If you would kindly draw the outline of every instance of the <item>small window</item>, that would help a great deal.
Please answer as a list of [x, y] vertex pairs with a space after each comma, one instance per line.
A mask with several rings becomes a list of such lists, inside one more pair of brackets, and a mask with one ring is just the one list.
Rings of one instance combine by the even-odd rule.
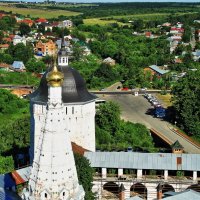
[[65, 192], [63, 192], [63, 196], [65, 196]]
[[72, 114], [74, 114], [74, 107], [72, 107]]
[[63, 63], [65, 63], [65, 58], [63, 58]]
[[47, 198], [47, 193], [43, 194], [45, 195], [45, 198]]
[[67, 114], [67, 106], [66, 108], [66, 116]]

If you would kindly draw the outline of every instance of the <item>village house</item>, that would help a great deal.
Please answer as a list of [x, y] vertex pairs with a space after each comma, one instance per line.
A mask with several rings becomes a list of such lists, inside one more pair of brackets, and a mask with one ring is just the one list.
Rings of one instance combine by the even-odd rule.
[[33, 25], [34, 21], [30, 19], [24, 19], [18, 22], [20, 23], [24, 23], [28, 25], [30, 27]]
[[24, 63], [21, 61], [14, 61], [12, 65], [11, 69], [15, 71], [21, 71], [19, 72], [24, 71], [25, 71], [26, 68], [25, 67]]
[[15, 35], [13, 39], [13, 45], [17, 45], [19, 43], [24, 43], [22, 44], [26, 45], [26, 38], [24, 36], [22, 37], [18, 35]]
[[35, 21], [35, 22], [37, 25], [48, 22], [49, 21], [44, 18], [40, 18], [36, 20]]
[[192, 52], [194, 62], [195, 61], [199, 61], [200, 59], [200, 50], [196, 50], [195, 52]]
[[10, 69], [12, 66], [8, 64], [4, 63], [0, 63], [0, 71], [10, 71]]
[[200, 29], [198, 30], [197, 31], [197, 35], [199, 42], [200, 40]]
[[171, 27], [170, 32], [170, 34], [173, 34], [184, 33], [184, 29], [182, 28], [175, 27]]
[[113, 66], [116, 64], [116, 61], [110, 57], [107, 57], [107, 58], [103, 60], [103, 64], [104, 63], [108, 65]]
[[73, 24], [71, 20], [65, 20], [59, 23], [59, 27], [66, 28], [70, 28], [74, 25]]
[[170, 27], [171, 25], [171, 23], [167, 22], [166, 22], [161, 25], [164, 27]]
[[0, 52], [2, 53], [6, 51], [4, 50], [7, 50], [9, 46], [9, 44], [0, 44]]
[[47, 38], [41, 33], [35, 33], [34, 35], [34, 39], [39, 40], [45, 40]]
[[149, 67], [144, 69], [144, 73], [145, 72], [149, 71], [151, 75], [152, 76], [156, 75], [157, 77], [161, 77], [169, 72], [171, 70], [166, 70], [167, 67], [166, 66], [162, 66], [153, 65], [149, 66]]
[[37, 43], [36, 44], [35, 50], [36, 54], [42, 55], [43, 56], [50, 55], [54, 55], [56, 52], [56, 44], [51, 40], [47, 41], [49, 42], [44, 43], [41, 41], [40, 41]]

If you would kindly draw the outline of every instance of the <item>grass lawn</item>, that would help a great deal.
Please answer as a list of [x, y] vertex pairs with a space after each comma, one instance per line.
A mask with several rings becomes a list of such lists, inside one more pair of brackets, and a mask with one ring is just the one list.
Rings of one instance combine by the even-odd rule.
[[159, 94], [156, 94], [156, 95], [158, 99], [159, 100], [160, 100], [164, 107], [167, 107], [172, 106], [171, 97], [173, 96], [170, 94], [163, 95]]
[[38, 9], [22, 8], [18, 8], [13, 6], [15, 5], [11, 5], [2, 3], [0, 5], [0, 10], [5, 11], [7, 12], [12, 11], [13, 14], [21, 14], [25, 16], [29, 15], [31, 17], [38, 18], [36, 17], [47, 18], [56, 18], [61, 15], [68, 16], [73, 16], [81, 14], [77, 12], [75, 12], [62, 10], [58, 10], [42, 9]]

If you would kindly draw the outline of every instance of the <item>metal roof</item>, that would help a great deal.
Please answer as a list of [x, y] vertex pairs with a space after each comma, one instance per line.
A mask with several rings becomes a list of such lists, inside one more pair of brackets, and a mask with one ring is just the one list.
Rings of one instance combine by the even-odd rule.
[[16, 185], [14, 179], [12, 178], [10, 173], [8, 173], [6, 174], [0, 175], [0, 188], [8, 188], [12, 187]]
[[[97, 98], [96, 96], [88, 92], [86, 85], [84, 80], [78, 71], [68, 66], [64, 67], [62, 67], [58, 66], [59, 70], [63, 72], [64, 74], [64, 81], [62, 87], [62, 97], [63, 103], [82, 103], [86, 102], [93, 101]], [[45, 102], [45, 104], [48, 100], [48, 88], [46, 78], [47, 71], [43, 76], [41, 80], [40, 85], [36, 91], [34, 93], [30, 94], [30, 97], [33, 102]]]
[[21, 200], [21, 198], [14, 192], [9, 190], [5, 190], [2, 188], [0, 188], [0, 200]]
[[[200, 154], [183, 154], [161, 153], [150, 153], [128, 152], [85, 152], [84, 156], [90, 161], [92, 167], [109, 168], [140, 169], [144, 169], [167, 170], [177, 170], [196, 171], [200, 171]], [[180, 163], [181, 161], [181, 164], [177, 164]]]
[[22, 61], [14, 61], [12, 65], [13, 68], [16, 69], [25, 69], [25, 67]]
[[191, 190], [182, 191], [184, 192], [176, 193], [175, 195], [168, 197], [167, 197], [163, 199], [170, 200], [200, 200], [200, 193], [192, 190], [190, 189]]
[[169, 71], [170, 70], [165, 70], [161, 69], [156, 65], [152, 65], [148, 67], [150, 68], [162, 75], [168, 73]]

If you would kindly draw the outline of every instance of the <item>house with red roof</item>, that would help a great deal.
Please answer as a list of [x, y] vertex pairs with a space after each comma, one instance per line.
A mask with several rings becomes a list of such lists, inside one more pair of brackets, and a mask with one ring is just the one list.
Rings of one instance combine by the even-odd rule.
[[11, 43], [12, 41], [12, 39], [8, 37], [5, 37], [1, 40], [7, 43]]
[[198, 30], [197, 31], [197, 36], [200, 42], [200, 29]]
[[24, 23], [28, 25], [30, 27], [33, 25], [34, 21], [30, 19], [24, 19], [20, 21], [20, 23]]
[[36, 24], [39, 24], [48, 22], [49, 21], [44, 18], [40, 18], [36, 20], [35, 19]]
[[184, 33], [184, 29], [182, 28], [175, 27], [171, 27], [170, 32], [172, 34]]
[[9, 45], [10, 44], [0, 44], [0, 52], [2, 53], [6, 50], [8, 49]]

